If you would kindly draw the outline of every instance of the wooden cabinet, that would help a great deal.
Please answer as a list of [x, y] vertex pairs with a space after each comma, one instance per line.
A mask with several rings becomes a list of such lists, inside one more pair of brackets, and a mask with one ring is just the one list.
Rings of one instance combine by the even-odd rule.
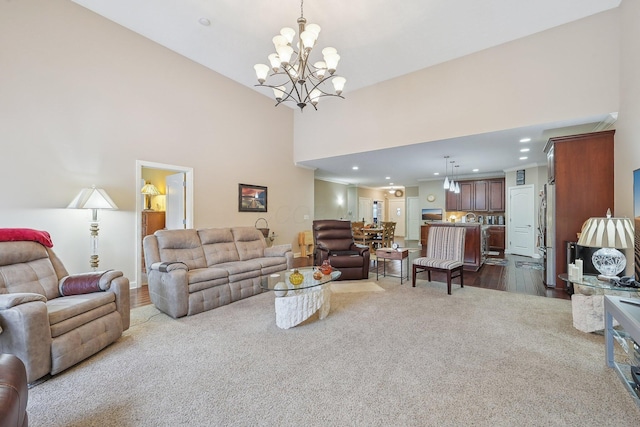
[[555, 241], [546, 243], [555, 248], [555, 268], [556, 276], [567, 272], [566, 242], [576, 241], [577, 235], [585, 221], [591, 217], [604, 217], [609, 207], [615, 215], [614, 196], [614, 130], [553, 138], [550, 138], [545, 148], [552, 170], [548, 177], [554, 181], [555, 218]]
[[445, 205], [447, 211], [457, 211], [494, 212], [505, 212], [505, 179], [497, 179], [470, 181], [459, 181], [460, 189], [460, 193], [446, 192], [446, 201]]
[[492, 180], [488, 182], [488, 212], [505, 212], [505, 182], [504, 178], [499, 180]]
[[480, 224], [466, 224], [456, 223], [458, 224], [444, 223], [434, 223], [421, 226], [421, 242], [423, 249], [426, 248], [428, 236], [429, 228], [439, 226], [455, 226], [464, 227], [466, 231], [465, 236], [464, 270], [473, 271], [477, 271], [482, 265], [481, 232], [481, 228]]
[[488, 237], [488, 249], [495, 251], [505, 251], [505, 226], [492, 226], [487, 229]]
[[[146, 236], [154, 233], [155, 231], [160, 230], [165, 228], [165, 212], [161, 211], [142, 211], [141, 237], [142, 239]], [[142, 262], [141, 260], [142, 269], [146, 269], [145, 268], [144, 252], [142, 252]]]
[[487, 181], [475, 181], [474, 186], [474, 209], [472, 210], [479, 211], [488, 211], [487, 197], [488, 199], [488, 189], [489, 187]]

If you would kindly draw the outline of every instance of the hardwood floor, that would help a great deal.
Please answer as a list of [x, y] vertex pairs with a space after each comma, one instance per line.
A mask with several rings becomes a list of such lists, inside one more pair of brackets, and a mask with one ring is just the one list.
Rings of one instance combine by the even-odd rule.
[[[508, 261], [507, 266], [484, 264], [478, 272], [464, 271], [464, 286], [470, 286], [519, 293], [562, 299], [570, 299], [570, 295], [563, 289], [546, 288], [543, 282], [543, 271], [538, 269], [516, 267], [516, 261], [535, 262], [531, 258], [513, 255], [500, 256]], [[130, 290], [130, 307], [134, 308], [151, 304], [147, 286]], [[399, 275], [400, 271], [399, 261], [387, 261], [386, 269], [388, 275]], [[310, 266], [312, 263], [310, 258], [295, 258], [294, 267]], [[439, 281], [446, 281], [445, 276], [432, 273], [432, 280]], [[375, 280], [376, 269], [372, 261], [369, 278]], [[419, 273], [418, 278], [426, 277], [426, 273]], [[410, 285], [411, 272], [409, 272], [409, 282], [403, 282]], [[455, 290], [455, 284], [460, 282], [455, 278], [453, 287]]]

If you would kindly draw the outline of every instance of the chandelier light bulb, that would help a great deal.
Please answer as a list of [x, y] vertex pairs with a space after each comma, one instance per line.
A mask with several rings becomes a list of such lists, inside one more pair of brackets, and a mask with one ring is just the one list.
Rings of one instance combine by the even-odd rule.
[[280, 45], [276, 50], [279, 57], [282, 65], [289, 65], [289, 62], [293, 54], [293, 49], [291, 46], [285, 45]]
[[279, 70], [281, 63], [279, 58], [277, 54], [273, 53], [268, 56], [268, 59], [271, 65], [272, 70], [275, 72]]
[[276, 100], [280, 102], [285, 96], [286, 92], [286, 90], [285, 86], [279, 86], [273, 88], [274, 95], [276, 99]]
[[443, 189], [448, 190], [450, 186], [449, 180], [447, 176], [446, 175], [444, 182]]
[[310, 52], [311, 50], [314, 46], [317, 36], [316, 34], [310, 31], [305, 30], [301, 33], [300, 37], [302, 41], [304, 48], [306, 52]]
[[287, 40], [287, 44], [291, 44], [296, 33], [295, 30], [289, 27], [283, 27], [280, 32], [281, 35]]
[[277, 35], [273, 37], [272, 41], [276, 50], [277, 51], [280, 46], [285, 46], [289, 44], [286, 37], [282, 35]]
[[335, 77], [332, 82], [333, 83], [336, 94], [340, 95], [342, 93], [346, 80], [344, 77]]
[[460, 187], [458, 182], [456, 182], [455, 187], [455, 193], [458, 194], [460, 193]]
[[267, 65], [261, 64], [257, 64], [253, 66], [258, 80], [261, 84], [265, 82], [269, 71], [269, 67]]
[[321, 32], [321, 28], [319, 25], [315, 24], [307, 24], [305, 28], [306, 31], [309, 31], [315, 34], [316, 41], [319, 36], [320, 30]]
[[318, 89], [314, 89], [309, 95], [311, 103], [315, 106], [316, 106], [319, 101], [320, 95], [321, 97], [321, 93]]
[[450, 182], [449, 191], [451, 192], [455, 192], [455, 187], [456, 189], [455, 185], [456, 185], [455, 181], [451, 180]]
[[316, 74], [320, 80], [324, 79], [324, 78], [326, 71], [326, 63], [323, 61], [319, 61], [313, 64], [316, 69]]

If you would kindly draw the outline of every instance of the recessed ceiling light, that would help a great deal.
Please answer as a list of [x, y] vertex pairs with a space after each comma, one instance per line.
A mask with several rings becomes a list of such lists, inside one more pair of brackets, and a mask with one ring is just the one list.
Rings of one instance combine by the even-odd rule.
[[475, 172], [478, 172], [480, 170], [476, 168], [471, 171]]
[[519, 160], [525, 160], [529, 158], [525, 156], [524, 156], [522, 157], [520, 157]]
[[439, 175], [439, 172], [434, 172], [434, 175]]
[[358, 166], [354, 166], [353, 165], [352, 170], [357, 170], [360, 168]]
[[211, 21], [207, 18], [203, 17], [198, 20], [198, 21], [201, 25], [205, 26], [209, 26], [211, 23]]
[[391, 182], [388, 184], [392, 186], [395, 184]]
[[384, 178], [387, 180], [390, 180], [392, 178], [388, 176]]
[[521, 144], [522, 143], [529, 142], [531, 141], [531, 138], [524, 138], [520, 139]]
[[528, 148], [524, 148], [519, 151], [521, 152], [528, 152], [531, 150]]

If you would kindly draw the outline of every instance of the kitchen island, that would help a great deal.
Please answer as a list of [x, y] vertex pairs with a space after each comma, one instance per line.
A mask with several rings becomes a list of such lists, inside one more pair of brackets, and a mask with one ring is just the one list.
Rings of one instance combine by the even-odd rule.
[[421, 245], [426, 248], [428, 238], [428, 234], [430, 227], [442, 226], [457, 227], [465, 227], [465, 235], [464, 270], [471, 271], [477, 271], [482, 267], [483, 260], [481, 223], [461, 223], [439, 222], [434, 222], [421, 226]]

